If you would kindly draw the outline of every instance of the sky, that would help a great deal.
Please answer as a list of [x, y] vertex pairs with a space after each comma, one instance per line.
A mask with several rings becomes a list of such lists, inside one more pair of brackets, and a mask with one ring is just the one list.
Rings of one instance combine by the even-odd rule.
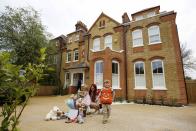
[[[188, 48], [192, 49], [194, 58], [196, 55], [196, 6], [196, 0], [0, 0], [0, 11], [2, 11], [6, 8], [3, 8], [8, 5], [14, 8], [21, 7], [26, 7], [30, 6], [39, 12], [42, 22], [45, 26], [47, 31], [48, 32], [52, 33], [54, 37], [56, 37], [62, 34], [66, 35], [71, 32], [75, 31], [75, 26], [76, 22], [80, 20], [87, 25], [89, 29], [99, 15], [103, 12], [119, 22], [123, 21], [121, 18], [124, 12], [127, 12], [130, 18], [132, 13], [139, 11], [143, 9], [155, 6], [160, 5], [160, 11], [170, 11], [174, 10], [177, 14], [176, 21], [178, 28], [179, 38], [181, 43], [186, 43]], [[192, 71], [188, 74], [194, 78], [196, 78], [196, 71]]]

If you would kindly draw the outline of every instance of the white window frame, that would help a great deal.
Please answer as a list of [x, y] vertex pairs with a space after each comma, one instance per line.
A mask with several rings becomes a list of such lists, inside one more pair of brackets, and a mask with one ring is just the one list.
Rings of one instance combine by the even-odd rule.
[[[70, 81], [71, 83], [70, 78], [70, 73], [69, 72], [65, 72], [65, 77], [63, 89], [66, 89], [69, 85], [70, 87]], [[67, 79], [67, 75], [69, 74], [69, 79]], [[67, 83], [67, 80], [69, 80], [69, 83]]]
[[54, 55], [53, 58], [53, 64], [57, 64], [57, 55]]
[[137, 15], [139, 16], [135, 16], [135, 21], [138, 21], [144, 19], [144, 16], [142, 15]]
[[156, 14], [153, 10], [152, 12], [148, 12], [147, 14], [147, 18], [149, 18], [155, 16]]
[[68, 43], [72, 43], [72, 37], [69, 37], [68, 39]]
[[[136, 47], [143, 46], [143, 38], [142, 29], [137, 29], [133, 31], [132, 34], [132, 39], [133, 47]], [[135, 40], [139, 40], [137, 39], [142, 39], [141, 43], [137, 45], [136, 46]], [[136, 38], [138, 37], [134, 38], [135, 37], [135, 33], [139, 33], [138, 32], [140, 33], [140, 37]]]
[[[77, 48], [75, 51], [74, 49], [74, 62], [78, 61], [79, 59], [79, 52]], [[76, 57], [75, 58], [77, 52], [78, 54], [78, 59], [77, 60], [75, 59]]]
[[76, 35], [75, 36], [75, 41], [79, 41], [79, 34], [78, 34]]
[[[148, 29], [148, 34], [149, 44], [160, 44], [161, 42], [160, 31], [160, 27], [157, 25], [152, 25], [154, 26], [150, 26]], [[159, 41], [155, 42], [151, 42], [151, 36], [155, 36], [156, 35], [158, 35], [159, 39]], [[152, 35], [150, 34], [150, 30], [153, 28], [156, 28], [156, 26], [158, 30], [158, 34], [154, 34]]]
[[[100, 51], [100, 38], [95, 38], [93, 41], [93, 50], [96, 51]], [[97, 45], [94, 44], [99, 44]], [[98, 48], [97, 49], [97, 47], [98, 47]]]
[[[152, 80], [153, 88], [151, 89], [156, 90], [167, 90], [165, 81], [165, 77], [164, 66], [163, 60], [159, 59], [154, 59], [156, 60], [151, 61], [151, 66]], [[161, 61], [162, 67], [163, 74], [162, 72], [163, 76], [163, 84], [165, 84], [161, 87], [155, 87], [154, 82], [153, 76], [154, 78], [153, 73], [154, 75], [153, 70], [153, 62], [157, 62], [155, 61]]]
[[[103, 60], [99, 60], [95, 62], [94, 65], [94, 84], [98, 85], [97, 86], [97, 89], [102, 89], [103, 85], [103, 74], [104, 68], [104, 64]], [[102, 63], [103, 64], [102, 71], [102, 86], [97, 84], [96, 79], [96, 71], [97, 73], [96, 68], [96, 64], [98, 63]], [[100, 72], [100, 74], [101, 74], [101, 73]]]
[[[118, 61], [114, 60], [112, 60], [112, 63], [117, 63], [118, 67], [118, 75], [117, 73], [118, 77], [118, 84], [115, 88], [115, 86], [113, 86], [113, 80], [112, 83], [112, 88], [115, 89], [121, 89], [120, 86], [120, 65]], [[113, 72], [112, 74], [112, 81], [113, 79]]]
[[[138, 89], [144, 90], [142, 89], [147, 89], [146, 86], [146, 78], [145, 67], [145, 63], [142, 61], [138, 61], [134, 63], [134, 78], [135, 88], [133, 89], [140, 90]], [[142, 63], [143, 65], [144, 70], [144, 74], [142, 75], [144, 75], [144, 79], [145, 85], [143, 86], [137, 86], [136, 83], [136, 74], [137, 76], [135, 68], [136, 64], [139, 64], [137, 63]]]
[[[67, 52], [66, 55], [66, 63], [70, 63], [71, 61], [71, 52]], [[68, 59], [70, 53], [70, 62]]]
[[[104, 42], [105, 48], [109, 47], [112, 51], [112, 35], [108, 35], [104, 37]], [[109, 39], [111, 40], [108, 40]], [[109, 41], [111, 42], [108, 42]]]

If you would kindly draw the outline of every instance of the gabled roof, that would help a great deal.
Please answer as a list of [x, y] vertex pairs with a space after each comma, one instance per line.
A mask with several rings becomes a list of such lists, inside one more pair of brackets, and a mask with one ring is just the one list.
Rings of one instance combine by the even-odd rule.
[[102, 12], [100, 15], [89, 29], [88, 32], [90, 32], [90, 31], [97, 21], [103, 16], [104, 16], [111, 20], [115, 23], [119, 25], [120, 25], [120, 23], [107, 15], [106, 14]]
[[61, 39], [66, 40], [66, 36], [62, 34], [62, 35], [59, 36], [55, 38], [51, 39], [51, 41], [56, 40], [60, 38], [63, 38]]

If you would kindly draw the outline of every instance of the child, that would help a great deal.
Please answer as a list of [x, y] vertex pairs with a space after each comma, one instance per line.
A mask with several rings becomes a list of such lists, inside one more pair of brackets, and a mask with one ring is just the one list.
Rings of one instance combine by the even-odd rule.
[[105, 80], [104, 82], [104, 86], [101, 91], [100, 96], [100, 101], [102, 105], [103, 111], [103, 124], [106, 124], [108, 121], [109, 116], [110, 118], [111, 110], [111, 106], [113, 98], [114, 97], [110, 82], [109, 80]]

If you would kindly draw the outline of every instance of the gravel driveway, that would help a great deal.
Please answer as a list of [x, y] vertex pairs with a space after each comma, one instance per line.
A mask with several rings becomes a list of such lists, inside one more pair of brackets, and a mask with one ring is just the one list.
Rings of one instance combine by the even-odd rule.
[[88, 115], [85, 119], [85, 124], [69, 123], [64, 123], [65, 120], [49, 121], [44, 121], [45, 116], [54, 105], [58, 106], [61, 110], [66, 111], [68, 110], [64, 102], [69, 96], [52, 96], [50, 97], [33, 97], [30, 101], [23, 114], [21, 119], [20, 128], [23, 131], [111, 131], [169, 131], [196, 131], [196, 105], [187, 106], [185, 107], [171, 107], [151, 105], [133, 104], [122, 104], [120, 105], [116, 104], [112, 105], [112, 115], [110, 120], [108, 124], [102, 125], [102, 115]]

